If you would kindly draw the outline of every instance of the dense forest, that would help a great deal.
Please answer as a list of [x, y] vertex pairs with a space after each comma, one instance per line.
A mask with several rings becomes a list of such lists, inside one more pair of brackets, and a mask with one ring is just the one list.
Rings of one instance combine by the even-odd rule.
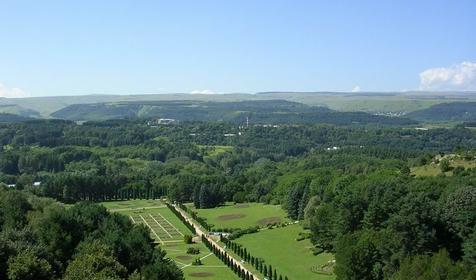
[[183, 279], [182, 272], [176, 267], [175, 263], [166, 258], [164, 252], [156, 247], [149, 235], [149, 230], [144, 226], [133, 225], [127, 217], [116, 214], [110, 214], [104, 207], [88, 202], [82, 202], [68, 208], [49, 198], [40, 198], [25, 192], [7, 189], [5, 185], [0, 185], [0, 279], [21, 280], [37, 280], [60, 279], [70, 280], [79, 279], [108, 279], [112, 280], [127, 279], [167, 279], [174, 280]]
[[[71, 264], [97, 246], [104, 250], [104, 258], [116, 263], [119, 279], [147, 271], [150, 264], [159, 263], [162, 270], [175, 275], [175, 269], [159, 252], [147, 248], [151, 253], [141, 259], [141, 265], [122, 258], [112, 246], [120, 246], [110, 240], [115, 235], [101, 231], [106, 227], [121, 228], [122, 232], [137, 231], [144, 248], [152, 245], [145, 229], [133, 227], [126, 221], [97, 207], [82, 203], [66, 210], [56, 211], [49, 209], [61, 207], [49, 200], [31, 195], [52, 198], [65, 203], [168, 196], [172, 201], [194, 202], [197, 207], [206, 208], [215, 207], [227, 201], [282, 204], [292, 219], [301, 220], [312, 232], [311, 238], [316, 250], [334, 253], [336, 258], [335, 274], [340, 279], [476, 279], [476, 169], [455, 167], [450, 174], [433, 177], [416, 177], [411, 174], [412, 167], [438, 163], [437, 159], [446, 154], [456, 154], [467, 161], [475, 161], [476, 132], [462, 125], [446, 129], [418, 130], [400, 126], [366, 125], [335, 126], [327, 125], [240, 125], [224, 122], [185, 122], [169, 125], [147, 125], [146, 121], [136, 119], [87, 122], [80, 125], [70, 121], [44, 120], [0, 124], [0, 139], [3, 148], [0, 154], [0, 181], [16, 190], [3, 190], [1, 197], [21, 196], [24, 202], [23, 221], [16, 230], [31, 230], [35, 241], [46, 248], [46, 252], [34, 252], [35, 260], [49, 263], [48, 275], [59, 278], [68, 276]], [[57, 236], [71, 242], [65, 252], [55, 248], [41, 234], [39, 219], [49, 219], [65, 227], [81, 227], [85, 229], [80, 236]], [[8, 213], [13, 210], [0, 210], [1, 231], [9, 231]], [[92, 211], [103, 218], [93, 224], [84, 224]], [[14, 260], [19, 252], [9, 248], [2, 260]], [[36, 205], [33, 201], [48, 201], [48, 211]], [[103, 241], [99, 244], [89, 243], [91, 236]], [[2, 261], [8, 265], [2, 272], [10, 275], [10, 262]]]

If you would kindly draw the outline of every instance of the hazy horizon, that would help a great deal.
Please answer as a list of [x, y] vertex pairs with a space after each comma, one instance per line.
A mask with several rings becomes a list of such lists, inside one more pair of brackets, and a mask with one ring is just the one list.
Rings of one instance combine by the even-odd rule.
[[400, 1], [396, 3], [376, 1], [343, 2], [339, 3], [303, 0], [298, 2], [282, 1], [243, 1], [227, 3], [215, 1], [185, 2], [127, 1], [83, 1], [75, 3], [50, 1], [33, 2], [25, 1], [7, 1], [2, 4], [3, 23], [0, 27], [0, 35], [5, 41], [0, 47], [0, 97], [84, 95], [88, 94], [156, 94], [176, 92], [187, 93], [261, 92], [270, 90], [308, 92], [320, 91], [343, 92], [393, 92], [419, 90], [476, 90], [476, 38], [474, 34], [476, 1]]

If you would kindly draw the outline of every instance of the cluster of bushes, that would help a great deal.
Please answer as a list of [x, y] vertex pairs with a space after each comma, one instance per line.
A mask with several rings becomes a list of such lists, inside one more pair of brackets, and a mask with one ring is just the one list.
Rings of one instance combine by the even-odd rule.
[[186, 253], [189, 254], [195, 254], [195, 255], [200, 253], [200, 249], [198, 248], [192, 247], [190, 247], [188, 248]]
[[232, 232], [227, 238], [231, 240], [236, 239], [246, 234], [248, 234], [255, 233], [259, 231], [259, 226], [252, 226], [254, 227], [250, 227], [243, 229], [239, 229]]
[[[276, 270], [270, 265], [266, 265], [264, 259], [252, 256], [250, 252], [246, 248], [241, 245], [234, 242], [225, 237], [221, 237], [221, 241], [226, 244], [227, 248], [231, 249], [232, 251], [245, 261], [251, 264], [257, 270], [262, 274], [269, 279], [274, 280], [283, 280], [282, 276], [277, 274]], [[287, 275], [283, 279], [288, 279]]]
[[298, 237], [297, 236], [296, 241], [302, 241], [308, 239], [310, 239], [312, 234], [309, 232], [299, 232]]
[[196, 258], [192, 263], [192, 265], [197, 266], [202, 265], [203, 264], [200, 258]]

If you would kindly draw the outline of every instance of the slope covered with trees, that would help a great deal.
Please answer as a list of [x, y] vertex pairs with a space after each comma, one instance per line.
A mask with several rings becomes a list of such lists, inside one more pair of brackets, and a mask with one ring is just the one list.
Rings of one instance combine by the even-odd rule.
[[238, 124], [245, 124], [247, 117], [253, 124], [312, 124], [323, 123], [345, 125], [354, 123], [365, 124], [371, 123], [375, 124], [402, 125], [414, 124], [417, 122], [407, 119], [373, 115], [361, 112], [337, 112], [324, 107], [317, 107], [305, 105], [301, 103], [279, 100], [258, 100], [254, 101], [228, 102], [182, 101], [159, 101], [131, 102], [85, 104], [73, 104], [52, 114], [52, 117], [71, 120], [101, 120], [125, 118], [163, 118], [174, 119], [178, 121], [225, 121]]
[[434, 105], [429, 108], [412, 112], [406, 115], [409, 118], [421, 121], [432, 122], [472, 122], [476, 121], [476, 102], [456, 102], [452, 103], [445, 103]]
[[90, 203], [79, 203], [67, 209], [51, 199], [40, 198], [17, 190], [9, 190], [4, 186], [0, 184], [0, 279], [20, 280], [63, 279], [67, 280], [80, 279], [174, 279], [183, 279], [181, 271], [169, 260], [165, 258], [164, 252], [156, 248], [150, 237], [149, 230], [144, 226], [133, 225], [126, 216], [108, 213], [104, 207]]
[[[100, 122], [89, 122], [79, 125], [69, 121], [52, 120], [31, 122], [0, 124], [0, 139], [3, 148], [0, 154], [0, 181], [39, 195], [67, 202], [138, 198], [155, 198], [166, 195], [173, 201], [194, 202], [196, 207], [203, 208], [215, 207], [226, 201], [282, 204], [290, 218], [302, 221], [310, 230], [315, 252], [326, 251], [334, 253], [336, 258], [335, 273], [339, 279], [423, 279], [442, 277], [439, 279], [472, 279], [474, 274], [476, 218], [474, 194], [476, 183], [475, 169], [461, 168], [451, 176], [429, 177], [412, 177], [410, 167], [429, 164], [445, 153], [457, 153], [468, 160], [474, 160], [476, 144], [475, 131], [460, 125], [450, 129], [432, 129], [425, 131], [393, 126], [372, 126], [282, 125], [275, 127], [252, 125], [248, 127], [224, 122], [185, 122], [175, 125], [148, 126], [141, 120], [115, 120]], [[63, 254], [62, 272], [67, 273], [69, 260], [76, 249]], [[104, 251], [104, 257], [109, 262], [107, 250], [100, 243], [94, 250]], [[436, 272], [430, 268], [437, 263], [443, 268]], [[118, 259], [120, 264], [132, 273], [127, 264]], [[85, 207], [80, 204], [71, 210]], [[59, 227], [69, 227], [68, 222]]]

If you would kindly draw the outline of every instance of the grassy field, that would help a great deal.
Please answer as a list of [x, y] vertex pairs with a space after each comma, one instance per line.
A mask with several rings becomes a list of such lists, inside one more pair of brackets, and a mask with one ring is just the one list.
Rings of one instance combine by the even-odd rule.
[[[442, 174], [442, 172], [439, 165], [435, 164], [429, 164], [425, 165], [411, 168], [411, 173], [416, 176], [437, 176], [441, 174]], [[450, 160], [450, 166], [453, 168], [460, 166], [465, 168], [476, 168], [476, 161], [468, 161], [461, 159], [452, 159], [454, 160]], [[451, 171], [445, 172], [445, 175], [452, 175], [452, 171], [450, 170]]]
[[142, 200], [136, 199], [138, 200], [113, 201], [111, 201], [100, 203], [104, 206], [111, 211], [123, 211], [139, 209], [144, 208], [150, 208], [165, 207], [165, 204], [163, 203], [159, 200]]
[[299, 224], [294, 224], [286, 227], [271, 229], [264, 229], [257, 233], [245, 235], [235, 240], [236, 243], [241, 244], [247, 248], [252, 255], [263, 258], [267, 264], [270, 264], [277, 270], [278, 274], [289, 277], [289, 279], [324, 280], [328, 280], [335, 279], [335, 276], [322, 273], [317, 273], [312, 271], [332, 261], [334, 257], [330, 254], [324, 253], [314, 256], [309, 248], [312, 246], [309, 240], [296, 241], [299, 232], [303, 231]]
[[203, 148], [206, 152], [208, 157], [209, 156], [214, 157], [226, 152], [232, 152], [233, 150], [233, 146], [223, 146], [217, 145], [209, 146], [199, 145], [200, 148]]
[[[151, 237], [158, 242], [160, 247], [166, 250], [168, 257], [177, 263], [184, 273], [185, 278], [188, 280], [202, 279], [207, 280], [236, 280], [239, 278], [201, 243], [189, 245], [184, 243], [183, 236], [192, 234], [189, 230], [163, 203], [158, 200], [132, 200], [128, 201], [123, 201], [107, 202], [101, 203], [111, 211], [115, 211], [127, 216], [135, 223], [145, 224], [151, 231]], [[194, 247], [199, 249], [200, 253], [196, 255], [187, 254], [186, 252], [189, 247]], [[199, 266], [191, 265], [196, 258], [200, 258], [203, 265]]]
[[[232, 205], [232, 203], [228, 203], [224, 206], [211, 209], [194, 209], [200, 217], [206, 218], [208, 223], [214, 225], [215, 228], [245, 228], [258, 225], [260, 226], [264, 226], [269, 223], [280, 223], [289, 221], [286, 217], [285, 211], [278, 205], [267, 205], [260, 203], [249, 203]], [[186, 206], [194, 208], [193, 205], [189, 204]]]

